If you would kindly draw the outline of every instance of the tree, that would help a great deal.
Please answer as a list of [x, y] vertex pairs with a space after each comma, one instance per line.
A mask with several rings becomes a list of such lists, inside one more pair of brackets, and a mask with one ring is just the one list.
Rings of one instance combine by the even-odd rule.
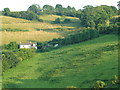
[[61, 4], [57, 4], [55, 8], [56, 10], [56, 14], [58, 15], [62, 15], [63, 9], [62, 5]]
[[61, 4], [57, 4], [55, 8], [56, 9], [61, 9], [62, 7], [62, 5]]
[[71, 20], [70, 19], [66, 19], [62, 22], [65, 23], [71, 23]]
[[9, 16], [11, 13], [9, 8], [4, 8], [4, 15], [5, 15]]
[[15, 42], [10, 42], [9, 44], [5, 45], [3, 45], [3, 48], [9, 50], [15, 50], [19, 48], [17, 43]]
[[60, 18], [56, 18], [58, 19], [55, 19], [54, 23], [58, 24], [61, 23], [60, 20]]
[[54, 10], [54, 7], [50, 5], [44, 5], [43, 8], [43, 10]]
[[82, 8], [86, 9], [90, 9], [94, 7], [91, 5], [87, 5]]
[[43, 12], [46, 14], [54, 14], [55, 10], [53, 6], [48, 5], [44, 5], [43, 8]]
[[[83, 7], [85, 8], [83, 9], [81, 15], [80, 13], [80, 18], [83, 25], [83, 26], [88, 27], [93, 27], [97, 28], [97, 26], [101, 25], [104, 27], [109, 26], [110, 22], [109, 20], [110, 20], [112, 16], [117, 15], [116, 11], [117, 13], [117, 11], [115, 7], [107, 6], [108, 5], [103, 5], [95, 7], [87, 5], [88, 6]], [[100, 28], [102, 26], [98, 27]], [[104, 29], [103, 27], [102, 29]]]
[[82, 10], [80, 9], [76, 11], [76, 17], [80, 18], [81, 16]]
[[34, 4], [30, 6], [27, 11], [31, 11], [37, 14], [38, 14], [40, 10], [40, 6], [38, 4]]
[[119, 4], [117, 5], [119, 10], [120, 8], [120, 1], [116, 2]]
[[36, 14], [30, 11], [28, 11], [27, 14], [27, 18], [25, 19], [32, 20], [38, 20], [39, 18]]

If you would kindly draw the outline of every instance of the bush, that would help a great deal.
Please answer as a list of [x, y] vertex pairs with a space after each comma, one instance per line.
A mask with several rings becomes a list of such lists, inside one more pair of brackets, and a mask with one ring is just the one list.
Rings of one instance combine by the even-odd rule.
[[11, 68], [16, 67], [17, 64], [21, 61], [31, 58], [33, 55], [34, 57], [34, 55], [36, 51], [35, 49], [22, 49], [18, 50], [10, 51], [6, 50], [2, 51], [2, 66], [3, 72]]
[[15, 50], [19, 48], [18, 44], [15, 42], [10, 42], [9, 44], [5, 45], [2, 46], [2, 49], [13, 50]]
[[71, 23], [71, 20], [70, 19], [66, 19], [62, 22], [65, 23]]
[[38, 19], [39, 22], [44, 22], [43, 19]]
[[52, 22], [56, 24], [57, 24], [61, 23], [60, 18], [56, 18], [58, 19], [54, 19], [56, 20]]
[[116, 24], [112, 24], [109, 26], [99, 26], [98, 29], [99, 33], [102, 34], [117, 33], [118, 33], [118, 25]]

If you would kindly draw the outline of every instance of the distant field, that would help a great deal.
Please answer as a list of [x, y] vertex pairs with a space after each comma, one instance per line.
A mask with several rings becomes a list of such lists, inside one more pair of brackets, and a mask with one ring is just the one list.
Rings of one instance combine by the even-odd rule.
[[71, 28], [80, 27], [81, 25], [80, 26], [80, 22], [79, 18], [67, 16], [63, 16], [51, 15], [40, 15], [40, 18], [44, 20], [46, 22], [51, 23], [51, 22], [56, 20], [54, 19], [60, 18], [61, 22], [65, 20], [66, 19], [70, 19], [71, 21], [71, 23], [63, 24], [62, 23], [60, 24], [62, 27], [63, 28]]
[[58, 18], [62, 19], [60, 20], [62, 21], [67, 18], [68, 19], [70, 19], [74, 21], [77, 20], [79, 20], [79, 18], [66, 16], [62, 16], [52, 15], [40, 15], [40, 18], [46, 21], [53, 21]]
[[5, 29], [9, 28], [14, 29], [18, 29], [29, 30], [33, 30], [31, 31], [38, 29], [47, 29], [61, 27], [60, 25], [54, 25], [47, 23], [39, 22], [35, 21], [31, 21], [23, 19], [16, 18], [5, 16], [0, 16], [2, 19], [2, 28]]
[[[47, 29], [62, 28], [72, 28], [75, 26], [73, 25], [74, 26], [68, 25], [52, 24], [48, 22], [40, 22], [27, 20], [23, 19], [10, 17], [6, 16], [0, 16], [1, 19], [2, 17], [2, 28], [4, 29], [8, 29], [8, 28], [12, 29], [16, 29], [29, 30], [31, 31], [32, 29], [32, 31], [38, 29]], [[58, 17], [60, 17], [63, 21], [63, 19], [68, 18], [73, 19], [73, 22], [76, 22], [74, 21], [79, 19], [77, 18], [69, 17], [65, 16], [63, 17], [55, 15], [47, 15], [45, 16], [41, 16], [39, 17], [45, 21], [47, 20], [48, 21], [53, 21]]]
[[[44, 41], [47, 41], [52, 39], [55, 38], [61, 37], [60, 35], [60, 31], [58, 32], [55, 31], [62, 29], [65, 30], [69, 28], [75, 28], [79, 26], [79, 23], [76, 23], [80, 20], [78, 18], [72, 17], [63, 16], [51, 15], [46, 15], [44, 16], [40, 16], [40, 18], [42, 18], [45, 22], [30, 21], [28, 20], [17, 18], [10, 17], [6, 16], [0, 16], [1, 19], [2, 17], [2, 29], [11, 29], [16, 30], [14, 29], [27, 30], [31, 31], [29, 32], [3, 32], [5, 31], [1, 32], [0, 33], [1, 35], [2, 33], [2, 44], [6, 44], [12, 41], [15, 41], [19, 43], [20, 41], [22, 42], [26, 42], [28, 40]], [[49, 22], [54, 21], [57, 17], [58, 19], [58, 17], [62, 19], [60, 20], [65, 20], [63, 19], [68, 18], [72, 20], [72, 23], [66, 24], [52, 24]], [[50, 33], [44, 31], [49, 31], [49, 29], [52, 29]], [[47, 19], [47, 23], [46, 21]], [[36, 31], [37, 30], [39, 31]]]
[[47, 41], [52, 39], [55, 38], [62, 37], [60, 35], [54, 32], [49, 32], [41, 31], [37, 31], [23, 32], [5, 32], [4, 30], [4, 32], [0, 32], [0, 35], [2, 33], [2, 44], [8, 44], [10, 42], [14, 41], [18, 43], [21, 42], [27, 42], [27, 40], [31, 40], [42, 41]]
[[71, 45], [66, 46], [59, 49], [44, 53], [40, 53], [36, 54], [33, 58], [24, 61], [20, 63], [19, 64], [16, 68], [13, 68], [3, 73], [3, 86], [9, 88], [65, 88], [69, 87], [88, 88], [92, 88], [92, 86], [97, 82], [95, 81], [101, 80], [106, 82], [110, 84], [112, 79], [113, 79], [114, 75], [118, 75], [118, 46], [117, 48], [118, 42], [118, 37], [115, 35], [105, 35], [98, 38], [81, 43], [77, 44]]

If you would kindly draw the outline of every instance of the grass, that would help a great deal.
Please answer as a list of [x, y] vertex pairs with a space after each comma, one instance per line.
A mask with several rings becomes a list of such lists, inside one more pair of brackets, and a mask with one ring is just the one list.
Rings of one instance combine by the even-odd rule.
[[2, 44], [8, 44], [10, 42], [14, 41], [18, 43], [20, 43], [20, 42], [24, 43], [28, 42], [28, 40], [42, 41], [40, 42], [51, 40], [54, 38], [58, 38], [61, 37], [58, 33], [52, 32], [38, 31], [23, 32], [9, 32], [3, 31], [5, 32], [0, 32], [1, 35], [2, 33]]
[[79, 18], [74, 17], [64, 16], [52, 15], [40, 15], [39, 17], [45, 21], [50, 22], [51, 21], [55, 21], [55, 19], [60, 18], [61, 20], [62, 21], [67, 18], [67, 19], [71, 19], [73, 22], [74, 20], [74, 22], [79, 20]]
[[3, 74], [3, 85], [4, 87], [13, 88], [64, 88], [72, 86], [80, 88], [88, 88], [92, 87], [95, 82], [99, 80], [102, 80], [110, 83], [109, 80], [113, 79], [113, 76], [118, 74], [118, 51], [117, 47], [118, 43], [117, 36], [115, 35], [105, 35], [98, 38], [81, 43], [77, 44], [71, 45], [66, 46], [59, 49], [44, 53], [40, 53], [36, 54], [32, 59], [26, 60], [22, 62], [14, 68], [9, 70], [4, 73]]
[[23, 30], [21, 29], [26, 30], [35, 31], [37, 29], [48, 29], [61, 28], [61, 27], [64, 28], [73, 28], [74, 24], [73, 26], [67, 25], [68, 26], [65, 25], [63, 26], [59, 24], [60, 25], [55, 24], [51, 24], [50, 21], [51, 21], [57, 18], [57, 17], [61, 17], [61, 19], [69, 18], [73, 20], [74, 23], [77, 19], [78, 21], [78, 18], [69, 17], [65, 16], [63, 17], [55, 15], [47, 15], [45, 16], [40, 16], [42, 20], [43, 19], [45, 21], [49, 21], [47, 22], [40, 22], [27, 20], [23, 19], [10, 17], [6, 16], [0, 16], [1, 19], [2, 17], [2, 28], [5, 29], [9, 29], [7, 28], [14, 29], [19, 29]]
[[[64, 35], [60, 33], [62, 33], [66, 34], [69, 27], [70, 28], [74, 28], [79, 26], [79, 23], [76, 23], [80, 20], [78, 18], [72, 17], [63, 16], [51, 15], [47, 15], [43, 16], [39, 16], [46, 22], [41, 22], [33, 21], [17, 18], [10, 17], [6, 16], [0, 16], [0, 17], [2, 20], [2, 29], [6, 30], [7, 29], [14, 30], [18, 29], [16, 30], [28, 30], [31, 32], [10, 32], [6, 31], [6, 32], [4, 31], [0, 32], [1, 35], [2, 33], [2, 44], [7, 44], [12, 41], [16, 41], [18, 44], [21, 40], [21, 42], [27, 42], [27, 40], [43, 41], [47, 41], [52, 39], [55, 38], [61, 37], [63, 36], [64, 38]], [[66, 24], [51, 24], [50, 22], [55, 20], [56, 18], [60, 17], [62, 21], [63, 20], [66, 18], [68, 18], [72, 20], [72, 23]], [[61, 31], [62, 30], [64, 31]]]
[[9, 28], [13, 29], [17, 29], [15, 28], [20, 29], [34, 31], [38, 28], [45, 29], [53, 28], [60, 27], [62, 26], [57, 25], [53, 25], [48, 23], [44, 23], [35, 21], [31, 21], [23, 19], [10, 17], [6, 16], [0, 16], [2, 19], [2, 28], [5, 29]]
[[79, 18], [67, 16], [63, 16], [53, 15], [40, 15], [40, 18], [44, 20], [45, 22], [50, 23], [53, 21], [55, 21], [55, 19], [60, 18], [61, 22], [62, 22], [66, 19], [70, 19], [71, 21], [71, 23], [70, 23], [62, 24], [64, 23], [58, 24], [62, 26], [61, 28], [73, 28], [80, 27], [81, 26], [79, 20]]

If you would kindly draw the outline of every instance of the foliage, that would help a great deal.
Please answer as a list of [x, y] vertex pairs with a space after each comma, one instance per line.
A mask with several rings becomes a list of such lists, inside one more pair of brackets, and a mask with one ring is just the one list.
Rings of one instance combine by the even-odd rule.
[[50, 41], [49, 41], [46, 43], [44, 43], [38, 42], [38, 52], [50, 51], [51, 49], [55, 49], [54, 45], [56, 44], [60, 45], [56, 48], [58, 48], [65, 45], [73, 44], [82, 42], [88, 40], [98, 37], [99, 35], [98, 31], [93, 29], [84, 29], [86, 30], [81, 30], [77, 31], [70, 35], [62, 39], [63, 38], [54, 39]]
[[97, 28], [97, 30], [98, 30], [100, 34], [105, 34], [114, 33], [118, 34], [118, 25], [116, 24], [112, 24], [109, 26], [104, 26], [100, 24], [99, 24]]
[[30, 11], [34, 13], [39, 14], [40, 12], [40, 6], [38, 4], [34, 4], [30, 6], [27, 11]]
[[40, 21], [40, 20], [37, 14], [39, 12], [35, 11], [37, 10], [33, 11], [34, 9], [34, 5], [30, 7], [29, 8], [27, 11], [14, 12], [10, 12], [10, 11], [7, 7], [7, 10], [5, 7], [4, 11], [4, 15], [7, 16], [11, 16], [12, 17], [25, 19], [30, 20], [35, 20]]
[[101, 81], [97, 81], [95, 87], [93, 87], [97, 89], [98, 88], [104, 88], [106, 86], [105, 82]]
[[44, 11], [40, 13], [45, 14], [49, 14], [47, 15], [51, 14], [55, 14], [55, 10], [53, 6], [49, 5], [44, 5], [42, 9]]
[[4, 8], [4, 15], [8, 16], [12, 13], [10, 13], [10, 9], [8, 8]]
[[58, 19], [54, 19], [56, 20], [52, 22], [54, 23], [57, 24], [60, 24], [61, 23], [60, 18], [56, 18]]
[[10, 42], [10, 43], [2, 46], [3, 49], [11, 50], [15, 50], [19, 48], [18, 44], [15, 42]]
[[103, 26], [101, 27], [105, 27], [109, 26], [110, 22], [109, 20], [110, 20], [112, 16], [117, 15], [117, 9], [115, 7], [111, 6], [103, 5], [95, 7], [91, 6], [88, 5], [87, 7], [86, 5], [82, 11], [82, 13], [80, 17], [81, 23], [84, 25], [82, 26], [88, 27], [92, 27], [99, 28], [99, 25]]
[[113, 79], [112, 82], [113, 85], [118, 84], [120, 83], [120, 78], [119, 77], [115, 75], [114, 77], [114, 81]]
[[112, 88], [110, 87], [119, 88], [115, 86], [118, 85], [120, 82], [119, 78], [117, 77], [119, 76], [114, 75], [114, 80], [112, 80], [110, 84], [107, 83], [103, 81], [97, 81], [95, 85], [94, 86], [95, 90], [99, 90], [101, 88]]
[[71, 20], [70, 19], [66, 19], [62, 22], [65, 23], [71, 23]]
[[[2, 53], [2, 68], [3, 72], [11, 68], [16, 67], [17, 64], [21, 61], [31, 58], [35, 53], [35, 49], [23, 49], [17, 50], [19, 49], [14, 49], [10, 51], [8, 50], [3, 50]], [[12, 43], [8, 44], [11, 45], [11, 44]], [[10, 47], [9, 49], [11, 49]]]
[[3, 72], [11, 68], [15, 67], [18, 62], [20, 62], [20, 57], [17, 56], [14, 52], [6, 51], [2, 51], [2, 70]]
[[54, 40], [49, 42], [56, 42], [61, 45], [65, 45], [77, 43], [90, 39], [95, 38], [99, 36], [99, 34], [97, 30], [87, 29], [89, 30], [83, 30], [77, 31], [77, 32], [73, 34], [68, 36], [68, 37], [63, 38], [65, 39], [52, 39]]

